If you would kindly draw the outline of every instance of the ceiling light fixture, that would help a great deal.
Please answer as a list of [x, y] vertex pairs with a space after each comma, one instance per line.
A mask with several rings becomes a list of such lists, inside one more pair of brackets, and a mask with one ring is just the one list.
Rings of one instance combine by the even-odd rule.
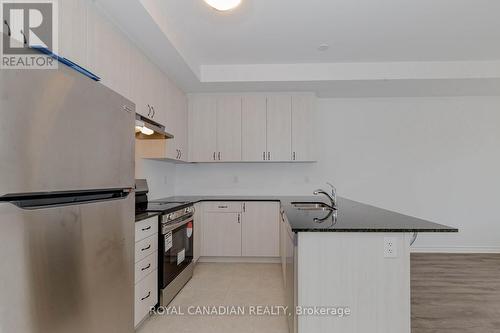
[[226, 11], [231, 10], [239, 6], [242, 0], [204, 0], [206, 3], [215, 9], [221, 11]]
[[323, 43], [318, 46], [318, 50], [323, 52], [328, 50], [329, 48], [329, 44], [325, 43]]

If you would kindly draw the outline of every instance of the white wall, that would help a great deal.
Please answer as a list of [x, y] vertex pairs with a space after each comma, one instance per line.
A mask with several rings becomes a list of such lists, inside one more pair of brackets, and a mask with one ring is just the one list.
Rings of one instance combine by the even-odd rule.
[[148, 160], [140, 159], [136, 158], [136, 178], [146, 178], [148, 182], [149, 192], [148, 196], [150, 200], [153, 199], [157, 199], [175, 195], [175, 177], [176, 173], [175, 164], [163, 162], [164, 161]]
[[[177, 165], [174, 172], [168, 163], [154, 162], [149, 167], [154, 173], [153, 179], [169, 183], [175, 178], [175, 194], [309, 194], [327, 181], [335, 182], [341, 196], [407, 214], [460, 228], [460, 234], [439, 235], [421, 234], [415, 246], [421, 250], [470, 251], [500, 251], [500, 214], [497, 213], [500, 199], [500, 97], [455, 97], [447, 98], [321, 99], [318, 104], [318, 121], [317, 126], [319, 151], [318, 164], [211, 164]], [[168, 193], [171, 189], [163, 190], [150, 183], [155, 193]]]

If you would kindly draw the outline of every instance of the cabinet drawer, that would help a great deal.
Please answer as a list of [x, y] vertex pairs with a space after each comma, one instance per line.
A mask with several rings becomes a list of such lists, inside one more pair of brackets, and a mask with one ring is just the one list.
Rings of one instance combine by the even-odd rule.
[[158, 233], [158, 228], [159, 220], [158, 216], [141, 221], [135, 223], [135, 241], [137, 242], [153, 235], [154, 234]]
[[135, 264], [135, 283], [137, 283], [152, 272], [153, 271], [157, 269], [158, 265], [158, 256], [156, 252], [155, 252], [146, 257]]
[[145, 278], [135, 285], [135, 296], [134, 319], [134, 326], [137, 326], [146, 316], [149, 312], [152, 306], [154, 306], [158, 301], [158, 292], [157, 288], [158, 278], [157, 270], [155, 270], [145, 277]]
[[205, 212], [237, 213], [243, 212], [242, 211], [242, 202], [207, 202], [205, 208]]
[[135, 261], [136, 263], [141, 260], [153, 253], [157, 253], [158, 245], [158, 233], [140, 241], [135, 244]]

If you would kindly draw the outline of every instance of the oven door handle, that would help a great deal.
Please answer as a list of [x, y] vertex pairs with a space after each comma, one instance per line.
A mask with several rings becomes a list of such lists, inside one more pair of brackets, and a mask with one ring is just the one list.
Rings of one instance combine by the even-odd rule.
[[193, 220], [190, 218], [180, 222], [172, 224], [167, 224], [163, 226], [162, 227], [162, 234], [166, 234], [168, 232], [172, 231], [177, 228], [182, 226], [188, 223]]

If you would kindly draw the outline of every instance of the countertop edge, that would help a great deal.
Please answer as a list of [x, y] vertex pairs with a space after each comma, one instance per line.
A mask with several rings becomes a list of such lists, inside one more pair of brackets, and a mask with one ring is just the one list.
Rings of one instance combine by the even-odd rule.
[[[330, 232], [353, 233], [455, 233], [459, 232], [459, 228], [450, 227], [429, 221], [423, 220], [424, 221], [435, 224], [438, 226], [442, 226], [443, 228], [398, 228], [353, 228], [340, 228], [336, 229], [332, 228], [305, 228], [293, 227], [293, 223], [290, 223], [291, 229], [294, 233], [305, 232]], [[282, 199], [288, 197], [283, 195], [281, 199], [279, 196], [264, 196], [260, 197], [252, 196], [247, 197], [241, 196], [235, 196], [235, 199], [228, 196], [221, 195], [220, 197], [212, 196], [203, 197], [203, 195], [193, 195], [194, 199], [189, 200], [190, 196], [181, 196], [178, 198], [183, 198], [187, 203], [168, 210], [166, 213], [192, 205], [203, 202], [215, 202], [219, 201], [240, 202], [244, 201], [249, 202], [253, 201], [256, 202], [279, 202], [283, 205], [290, 203], [285, 199]], [[363, 205], [386, 211], [390, 213], [398, 214], [406, 216], [406, 215], [370, 205], [362, 203], [358, 203]], [[159, 200], [168, 200], [170, 197], [158, 199]], [[285, 215], [286, 213], [286, 209], [284, 209]]]

